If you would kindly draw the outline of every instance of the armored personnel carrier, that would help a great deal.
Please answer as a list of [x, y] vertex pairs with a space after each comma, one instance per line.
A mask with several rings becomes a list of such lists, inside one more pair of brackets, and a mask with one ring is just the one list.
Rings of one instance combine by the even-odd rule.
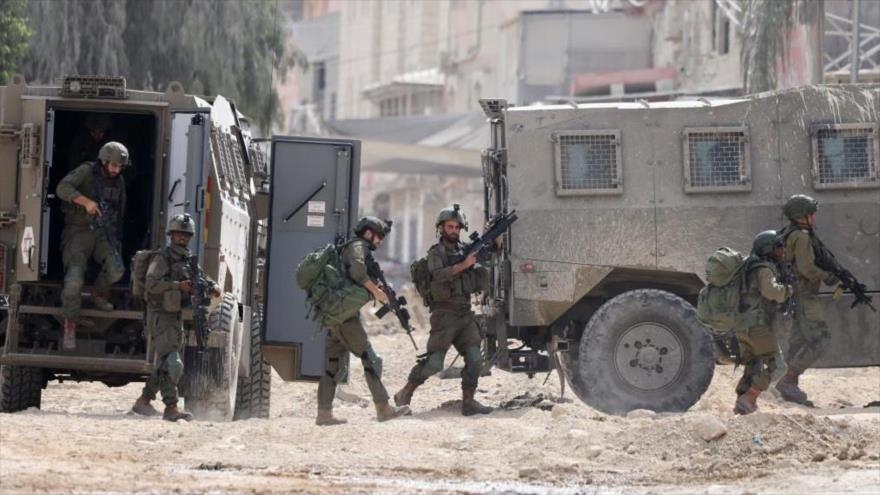
[[[312, 195], [308, 210], [309, 233], [321, 232], [330, 239], [338, 232], [347, 232], [357, 211], [357, 181], [348, 181], [357, 171], [357, 142], [276, 137], [261, 143], [251, 137], [249, 122], [229, 99], [219, 96], [209, 98], [186, 94], [179, 83], [171, 83], [165, 92], [128, 90], [122, 77], [72, 76], [52, 86], [29, 86], [17, 75], [8, 86], [0, 87], [0, 236], [0, 411], [9, 412], [40, 406], [41, 393], [49, 381], [100, 381], [111, 387], [146, 380], [156, 363], [144, 331], [142, 302], [134, 299], [129, 288], [129, 261], [137, 250], [164, 246], [167, 220], [178, 213], [188, 213], [196, 220], [196, 233], [190, 245], [208, 275], [218, 282], [224, 293], [210, 307], [207, 349], [209, 366], [193, 367], [197, 347], [190, 313], [184, 313], [187, 338], [182, 396], [196, 416], [226, 419], [268, 416], [270, 395], [270, 363], [286, 379], [300, 378], [298, 355], [323, 352], [322, 339], [312, 339], [313, 326], [282, 324], [265, 345], [262, 321], [266, 287], [267, 218], [271, 197], [284, 202], [288, 191], [297, 194], [295, 186], [283, 187], [274, 195], [268, 171], [277, 167], [281, 178], [296, 184], [301, 169], [331, 170], [330, 186]], [[127, 275], [111, 290], [115, 311], [105, 312], [89, 307], [90, 285], [84, 288], [83, 316], [94, 321], [94, 328], [79, 328], [73, 352], [61, 348], [60, 296], [64, 275], [60, 242], [63, 222], [59, 200], [54, 194], [57, 183], [80, 162], [79, 153], [95, 121], [103, 122], [104, 141], [117, 140], [128, 146], [132, 164], [124, 172], [129, 206], [119, 228]], [[305, 210], [277, 223], [291, 232], [307, 228]], [[275, 235], [275, 248], [283, 245], [285, 232]], [[288, 286], [296, 263], [284, 270]], [[337, 172], [343, 179], [341, 189], [334, 187]], [[94, 269], [85, 277], [88, 285], [94, 278]], [[270, 164], [269, 154], [282, 162]], [[316, 212], [318, 202], [327, 209]]]
[[[584, 402], [605, 412], [620, 413], [639, 408], [666, 411], [686, 410], [700, 398], [711, 380], [715, 364], [711, 338], [695, 316], [696, 295], [703, 286], [705, 259], [721, 245], [748, 252], [755, 233], [787, 225], [780, 208], [791, 194], [807, 194], [819, 199], [818, 234], [841, 262], [875, 293], [880, 284], [880, 85], [808, 87], [733, 99], [514, 107], [501, 100], [480, 100], [490, 123], [491, 147], [483, 152], [486, 219], [515, 209], [519, 219], [510, 229], [504, 251], [493, 267], [494, 286], [484, 303], [488, 331], [501, 369], [531, 374], [552, 369], [557, 361], [572, 388]], [[880, 315], [861, 305], [851, 309], [851, 294], [832, 302], [828, 287], [827, 318], [833, 338], [819, 365], [828, 367], [880, 365]]]

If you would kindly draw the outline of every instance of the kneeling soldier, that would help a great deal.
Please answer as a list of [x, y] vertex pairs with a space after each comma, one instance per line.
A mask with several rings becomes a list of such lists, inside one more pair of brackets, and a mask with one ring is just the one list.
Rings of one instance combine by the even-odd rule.
[[[150, 416], [159, 414], [150, 403], [160, 391], [165, 407], [163, 419], [170, 421], [191, 420], [192, 414], [178, 408], [178, 384], [185, 371], [182, 356], [185, 338], [181, 310], [190, 303], [190, 294], [195, 288], [188, 269], [188, 261], [191, 255], [188, 245], [195, 232], [195, 223], [188, 214], [175, 215], [170, 221], [167, 230], [171, 242], [158, 254], [151, 258], [147, 271], [145, 285], [147, 306], [146, 321], [156, 365], [143, 390], [133, 407], [133, 413]], [[220, 288], [214, 284], [212, 291], [214, 296], [220, 296]]]
[[772, 229], [757, 235], [753, 242], [753, 250], [746, 262], [746, 284], [741, 303], [743, 323], [741, 329], [736, 331], [736, 337], [739, 343], [741, 360], [744, 365], [744, 372], [736, 388], [738, 396], [734, 409], [735, 414], [750, 414], [758, 409], [756, 401], [760, 393], [767, 390], [770, 384], [772, 374], [777, 365], [775, 356], [778, 350], [778, 343], [771, 329], [771, 316], [776, 307], [774, 303], [781, 303], [793, 295], [792, 286], [778, 283], [778, 269], [775, 263], [783, 261], [785, 251], [783, 241]]
[[492, 409], [479, 403], [474, 397], [482, 367], [482, 358], [480, 350], [481, 337], [470, 302], [471, 294], [482, 291], [488, 283], [488, 271], [476, 264], [477, 252], [472, 253], [459, 262], [464, 244], [459, 241], [459, 234], [462, 229], [467, 230], [467, 222], [458, 205], [441, 210], [435, 224], [440, 236], [440, 241], [428, 250], [427, 265], [431, 280], [430, 324], [431, 328], [426, 353], [411, 370], [407, 384], [394, 396], [396, 405], [409, 405], [414, 391], [431, 376], [442, 370], [447, 351], [452, 345], [464, 358], [465, 366], [461, 374], [463, 399], [461, 413], [466, 416], [491, 413]]
[[[358, 315], [336, 326], [329, 327], [325, 342], [325, 373], [320, 379], [317, 393], [318, 399], [318, 409], [316, 424], [321, 426], [343, 424], [346, 420], [334, 417], [332, 411], [337, 382], [345, 372], [341, 364], [349, 352], [362, 360], [365, 378], [375, 405], [378, 421], [387, 421], [410, 413], [409, 407], [394, 407], [389, 404], [389, 395], [381, 380], [382, 368], [382, 360], [373, 349]], [[383, 304], [388, 302], [387, 296], [369, 276], [367, 268], [367, 258], [372, 256], [371, 252], [379, 247], [390, 230], [390, 226], [376, 217], [367, 216], [360, 220], [355, 229], [356, 238], [342, 247], [341, 256], [348, 277], [371, 293], [376, 300]]]

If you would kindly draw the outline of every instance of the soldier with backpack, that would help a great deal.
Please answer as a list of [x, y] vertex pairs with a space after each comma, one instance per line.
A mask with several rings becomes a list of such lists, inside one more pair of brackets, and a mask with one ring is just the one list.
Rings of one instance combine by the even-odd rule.
[[778, 350], [778, 343], [771, 329], [772, 313], [776, 308], [776, 303], [781, 303], [793, 295], [793, 288], [789, 285], [780, 283], [777, 263], [784, 259], [784, 247], [782, 239], [772, 229], [759, 233], [754, 239], [751, 255], [746, 260], [743, 269], [744, 281], [740, 303], [740, 324], [735, 333], [739, 345], [741, 362], [744, 366], [744, 372], [736, 387], [737, 398], [735, 403], [734, 414], [750, 414], [759, 409], [756, 402], [759, 395], [770, 387], [771, 377], [777, 365], [775, 356]]
[[410, 372], [407, 383], [394, 397], [396, 405], [410, 405], [414, 391], [431, 376], [442, 370], [446, 353], [452, 345], [464, 358], [465, 366], [462, 372], [462, 415], [489, 414], [493, 408], [482, 405], [474, 398], [482, 366], [480, 347], [482, 339], [471, 308], [470, 295], [487, 289], [488, 283], [488, 271], [477, 264], [478, 251], [462, 258], [461, 252], [465, 245], [458, 239], [461, 229], [467, 230], [467, 220], [457, 204], [440, 211], [435, 224], [440, 237], [440, 241], [429, 249], [427, 257], [414, 263], [411, 269], [416, 287], [429, 307], [431, 328], [426, 353], [417, 362]]
[[817, 245], [819, 241], [814, 232], [818, 203], [814, 198], [799, 194], [790, 197], [783, 207], [783, 212], [791, 223], [779, 232], [785, 243], [785, 261], [791, 263], [796, 277], [795, 288], [797, 295], [797, 304], [786, 357], [787, 365], [786, 374], [777, 382], [776, 387], [783, 399], [800, 404], [810, 405], [807, 394], [798, 387], [799, 376], [819, 358], [830, 337], [827, 324], [824, 319], [824, 307], [818, 295], [822, 282], [829, 286], [838, 284], [838, 278], [833, 274], [817, 266]]
[[[343, 321], [338, 322], [339, 314], [346, 314], [347, 301], [354, 301], [357, 308], [368, 302], [350, 291], [345, 291], [343, 287], [320, 287], [325, 292], [320, 295], [315, 292], [319, 284], [312, 283], [309, 292], [309, 296], [328, 330], [325, 342], [325, 374], [320, 378], [317, 392], [318, 406], [316, 424], [320, 426], [335, 425], [346, 423], [345, 419], [334, 417], [332, 411], [337, 383], [342, 380], [347, 372], [345, 364], [346, 355], [350, 353], [361, 359], [367, 384], [374, 402], [378, 421], [387, 421], [410, 413], [409, 407], [394, 407], [389, 404], [389, 395], [381, 380], [382, 368], [382, 359], [373, 349], [365, 330], [356, 311]], [[383, 305], [388, 303], [387, 297], [368, 273], [368, 258], [372, 256], [371, 252], [379, 247], [390, 230], [390, 222], [367, 215], [359, 221], [354, 231], [357, 237], [339, 248], [341, 261], [343, 286], [353, 281], [357, 290], [364, 289]], [[335, 305], [325, 304], [321, 299], [332, 299], [339, 294], [343, 295]], [[329, 266], [322, 269], [324, 279], [328, 268], [336, 272], [336, 267]], [[297, 271], [298, 278], [304, 271], [301, 266]], [[335, 307], [339, 307], [339, 313], [331, 315]]]
[[[191, 254], [187, 246], [195, 233], [195, 222], [188, 214], [179, 214], [170, 219], [166, 232], [171, 242], [159, 251], [138, 251], [132, 264], [132, 291], [134, 295], [141, 294], [146, 300], [146, 328], [151, 340], [151, 350], [157, 364], [131, 411], [141, 415], [152, 416], [160, 414], [150, 403], [160, 391], [165, 405], [163, 419], [168, 421], [191, 420], [193, 415], [178, 407], [178, 384], [184, 372], [182, 355], [185, 336], [183, 328], [182, 309], [189, 304], [194, 284], [190, 277], [188, 264]], [[220, 288], [214, 283], [211, 293], [215, 296], [220, 296]]]

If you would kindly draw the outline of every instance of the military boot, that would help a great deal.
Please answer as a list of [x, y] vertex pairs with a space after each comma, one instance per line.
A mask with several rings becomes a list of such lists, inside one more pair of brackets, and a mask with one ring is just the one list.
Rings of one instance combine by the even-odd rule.
[[332, 409], [323, 409], [319, 408], [315, 424], [319, 426], [327, 426], [338, 425], [347, 423], [346, 419], [334, 417], [332, 413]]
[[149, 399], [141, 395], [136, 401], [132, 408], [132, 412], [144, 416], [156, 416], [160, 414], [151, 404]]
[[68, 350], [74, 350], [76, 347], [76, 320], [72, 319], [65, 318], [63, 322], [63, 332], [62, 345], [63, 349]]
[[177, 401], [167, 404], [166, 405], [163, 415], [163, 420], [174, 422], [181, 420], [189, 421], [193, 419], [193, 415], [187, 411], [179, 409], [177, 406]]
[[92, 302], [95, 308], [99, 310], [107, 312], [112, 311], [116, 308], [114, 306], [109, 300], [109, 291], [95, 291], [92, 296]]
[[387, 401], [375, 404], [378, 422], [383, 422], [403, 416], [412, 414], [409, 407], [405, 405], [400, 407], [391, 406]]
[[756, 412], [758, 408], [756, 401], [761, 392], [761, 390], [753, 386], [744, 393], [737, 397], [733, 411], [736, 415], [744, 415]]
[[411, 381], [408, 381], [403, 388], [394, 395], [394, 401], [397, 406], [406, 406], [410, 405], [413, 394], [419, 384]]
[[799, 388], [798, 381], [799, 376], [802, 372], [794, 368], [789, 367], [788, 371], [776, 384], [776, 389], [784, 400], [807, 406], [812, 407], [813, 403], [808, 399], [807, 395], [803, 390]]
[[463, 416], [469, 416], [479, 414], [488, 414], [492, 412], [493, 408], [480, 404], [474, 397], [477, 388], [463, 388], [463, 398], [461, 411]]

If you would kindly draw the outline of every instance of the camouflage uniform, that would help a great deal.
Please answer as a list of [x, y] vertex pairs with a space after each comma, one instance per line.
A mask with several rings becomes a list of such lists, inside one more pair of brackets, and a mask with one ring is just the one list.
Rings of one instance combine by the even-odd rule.
[[485, 281], [478, 280], [482, 278], [487, 280], [488, 274], [485, 268], [477, 266], [453, 276], [452, 272], [455, 259], [460, 259], [464, 244], [460, 242], [456, 245], [449, 244], [442, 240], [429, 249], [427, 258], [428, 262], [428, 269], [431, 273], [431, 293], [434, 301], [430, 308], [431, 312], [430, 320], [431, 328], [425, 356], [411, 370], [408, 381], [420, 385], [433, 375], [442, 370], [447, 351], [452, 345], [464, 358], [465, 366], [462, 372], [462, 389], [476, 389], [482, 365], [480, 350], [481, 337], [470, 302], [470, 295], [485, 286]]
[[[57, 196], [64, 201], [62, 207], [65, 218], [65, 226], [62, 236], [62, 257], [65, 270], [64, 287], [62, 293], [63, 313], [65, 318], [74, 319], [78, 317], [81, 307], [81, 293], [89, 258], [92, 258], [101, 265], [101, 271], [95, 281], [95, 293], [106, 293], [112, 285], [123, 276], [125, 268], [117, 245], [116, 232], [109, 232], [110, 228], [106, 229], [92, 229], [93, 218], [81, 207], [72, 201], [81, 195], [98, 202], [97, 188], [103, 186], [103, 198], [109, 206], [109, 211], [103, 212], [109, 226], [115, 223], [109, 216], [115, 216], [117, 222], [123, 217], [126, 199], [125, 182], [121, 174], [115, 177], [105, 177], [99, 162], [81, 164], [61, 180], [56, 189]], [[96, 184], [98, 180], [103, 181], [102, 185]]]
[[[336, 385], [347, 376], [347, 356], [349, 352], [361, 360], [364, 370], [365, 379], [375, 403], [387, 403], [390, 397], [381, 381], [382, 359], [373, 350], [359, 317], [354, 317], [339, 325], [329, 328], [325, 341], [325, 374], [319, 379], [318, 394], [318, 409], [328, 410], [332, 409], [332, 402], [335, 396]], [[361, 286], [368, 280], [366, 261], [370, 249], [366, 240], [358, 238], [344, 247], [341, 256], [349, 277]]]
[[795, 287], [797, 302], [793, 326], [789, 340], [787, 363], [790, 367], [802, 372], [810, 367], [820, 356], [830, 338], [829, 330], [824, 318], [824, 308], [818, 294], [823, 281], [832, 281], [833, 276], [815, 265], [815, 254], [812, 235], [809, 230], [795, 228], [786, 236], [786, 261], [792, 263], [797, 277]]
[[147, 332], [150, 337], [152, 358], [157, 365], [145, 385], [142, 396], [151, 401], [156, 398], [157, 392], [161, 392], [163, 402], [167, 405], [176, 403], [178, 399], [178, 384], [183, 374], [184, 368], [182, 354], [185, 341], [181, 312], [184, 307], [189, 305], [190, 297], [180, 290], [180, 282], [189, 279], [187, 265], [190, 254], [188, 249], [174, 245], [169, 245], [151, 259], [147, 272], [145, 286], [145, 296], [147, 304], [146, 321]]
[[790, 292], [790, 287], [777, 282], [778, 275], [773, 264], [769, 262], [760, 263], [748, 272], [747, 290], [743, 297], [742, 305], [745, 309], [744, 314], [746, 328], [736, 331], [736, 336], [739, 343], [741, 361], [745, 368], [744, 373], [736, 388], [737, 395], [745, 394], [752, 385], [762, 392], [769, 388], [772, 374], [776, 367], [775, 355], [778, 349], [778, 343], [771, 329], [772, 312], [776, 309], [775, 303], [781, 303], [785, 301]]

